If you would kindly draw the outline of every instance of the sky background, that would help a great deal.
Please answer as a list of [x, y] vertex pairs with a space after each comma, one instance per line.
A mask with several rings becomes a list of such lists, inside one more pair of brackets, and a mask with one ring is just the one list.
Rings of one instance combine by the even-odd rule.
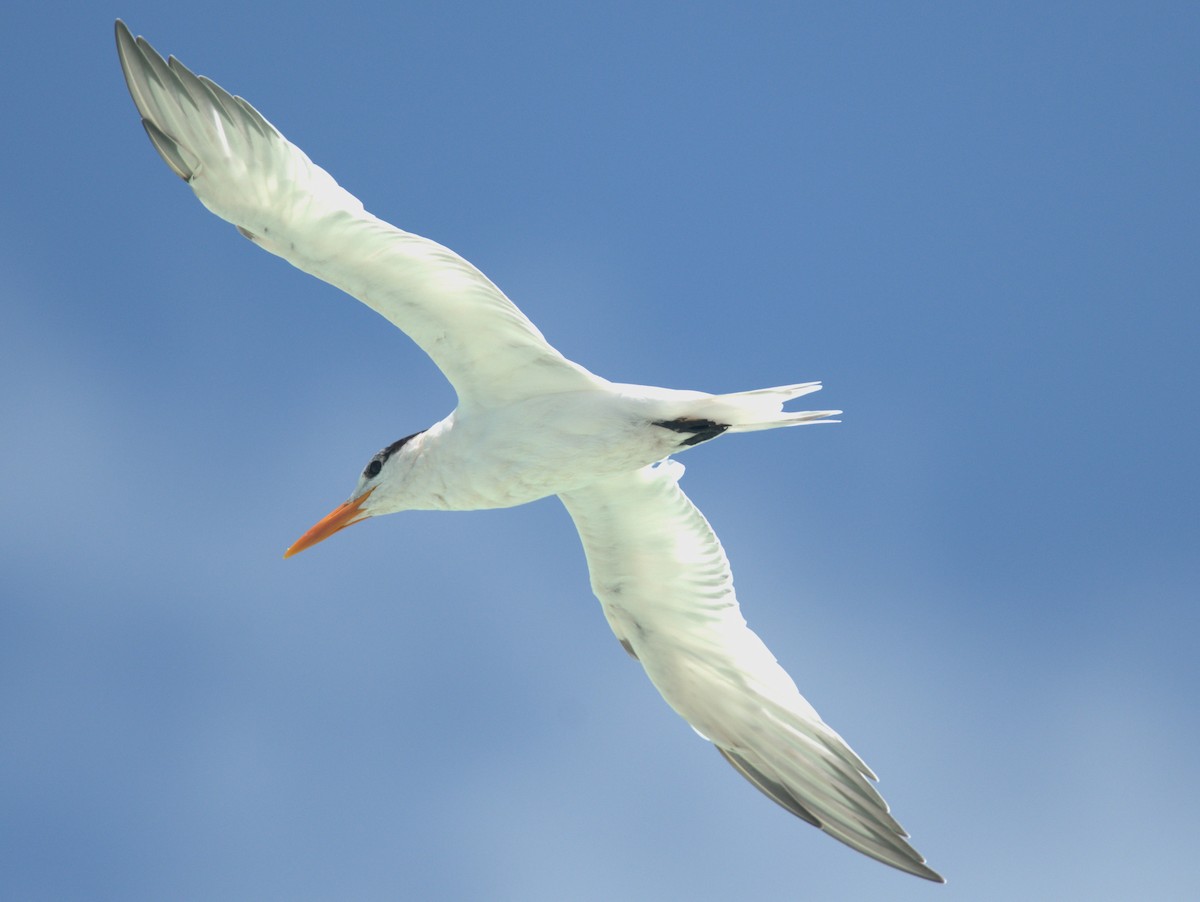
[[[1190, 3], [722, 3], [458, 3], [124, 3], [13, 4], [6, 10], [0, 232], [0, 876], [4, 897], [25, 900], [506, 899], [535, 900], [1175, 900], [1195, 893], [1200, 720], [1200, 494], [1196, 472], [1200, 383], [1200, 8]], [[846, 849], [763, 799], [666, 707], [605, 626], [572, 525], [557, 501], [473, 514], [411, 513], [370, 522], [286, 562], [282, 550], [344, 497], [375, 450], [444, 416], [455, 398], [422, 352], [363, 306], [259, 250], [202, 208], [146, 141], [119, 71], [111, 29], [117, 18], [251, 103], [379, 216], [451, 246], [486, 271], [567, 355], [611, 379], [724, 392], [821, 378], [816, 406], [846, 409], [842, 425], [731, 437], [686, 454], [686, 488], [726, 544], [745, 614], [827, 721], [881, 774], [881, 790], [947, 887], [905, 876]]]

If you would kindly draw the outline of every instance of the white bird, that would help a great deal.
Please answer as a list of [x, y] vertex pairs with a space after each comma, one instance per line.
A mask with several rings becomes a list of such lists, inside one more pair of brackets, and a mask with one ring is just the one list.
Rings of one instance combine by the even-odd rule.
[[609, 382], [564, 357], [485, 275], [451, 250], [376, 218], [245, 101], [156, 51], [117, 20], [115, 38], [126, 81], [153, 147], [207, 208], [261, 247], [357, 298], [407, 333], [438, 365], [458, 393], [458, 407], [445, 419], [382, 450], [369, 461], [350, 497], [287, 549], [288, 557], [365, 518], [411, 509], [466, 510], [514, 506], [555, 494], [562, 499], [582, 538], [594, 591], [619, 642], [638, 660], [665, 701], [757, 788], [788, 811], [866, 855], [923, 878], [944, 883], [913, 847], [871, 782], [875, 774], [816, 713], [740, 613], [726, 556], [710, 525], [677, 485], [684, 468], [669, 457], [723, 434], [823, 422], [840, 411], [784, 412], [783, 404], [820, 388], [816, 382], [721, 395]]

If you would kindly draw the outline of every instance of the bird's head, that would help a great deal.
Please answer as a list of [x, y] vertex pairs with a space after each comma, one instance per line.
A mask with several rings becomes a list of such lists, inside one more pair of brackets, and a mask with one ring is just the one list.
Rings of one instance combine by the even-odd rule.
[[398, 440], [375, 454], [365, 467], [350, 498], [319, 521], [285, 551], [284, 558], [290, 557], [318, 543], [344, 528], [373, 516], [401, 509], [394, 501], [397, 488], [402, 485], [411, 465], [417, 446], [409, 442], [422, 433], [416, 433]]

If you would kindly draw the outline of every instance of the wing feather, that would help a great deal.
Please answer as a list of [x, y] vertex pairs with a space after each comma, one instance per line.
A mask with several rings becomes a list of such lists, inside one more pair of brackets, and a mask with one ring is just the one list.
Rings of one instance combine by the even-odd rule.
[[837, 734], [825, 724], [741, 615], [727, 558], [710, 525], [678, 486], [682, 465], [670, 460], [560, 496], [581, 535], [594, 590], [618, 639], [631, 649], [664, 699], [756, 787], [787, 810], [852, 847], [896, 868], [940, 883], [943, 879], [926, 865], [873, 786], [874, 774]]
[[455, 388], [462, 404], [503, 404], [535, 395], [590, 388], [602, 380], [562, 356], [508, 298], [479, 270], [450, 250], [430, 240], [394, 227], [365, 211], [361, 203], [289, 141], [250, 104], [172, 58], [165, 61], [143, 37], [134, 38], [121, 21], [116, 22], [117, 46], [126, 82], [152, 144], [174, 172], [188, 182], [204, 205], [265, 249], [353, 295], [404, 331], [433, 359]]

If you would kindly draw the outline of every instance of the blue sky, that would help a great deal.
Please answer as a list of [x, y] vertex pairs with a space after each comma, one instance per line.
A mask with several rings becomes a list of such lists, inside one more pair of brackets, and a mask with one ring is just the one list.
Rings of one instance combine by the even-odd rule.
[[[1194, 4], [700, 4], [394, 3], [182, 6], [22, 3], [7, 12], [0, 301], [0, 884], [19, 899], [1171, 899], [1195, 892], [1199, 672], [1200, 496], [1196, 474], [1200, 271], [1200, 14]], [[348, 493], [374, 450], [445, 415], [454, 395], [418, 349], [365, 308], [255, 248], [204, 210], [152, 152], [123, 86], [110, 33], [118, 15], [157, 46], [248, 99], [379, 216], [456, 248], [496, 280], [562, 351], [609, 378], [723, 392], [821, 378], [820, 405], [846, 409], [843, 425], [731, 437], [687, 454], [685, 486], [727, 545], [745, 613], [820, 712], [880, 774], [883, 793], [948, 887], [932, 886], [856, 855], [765, 801], [666, 707], [606, 629], [568, 516], [553, 499], [507, 512], [396, 515], [359, 527], [287, 562], [282, 549]]]

